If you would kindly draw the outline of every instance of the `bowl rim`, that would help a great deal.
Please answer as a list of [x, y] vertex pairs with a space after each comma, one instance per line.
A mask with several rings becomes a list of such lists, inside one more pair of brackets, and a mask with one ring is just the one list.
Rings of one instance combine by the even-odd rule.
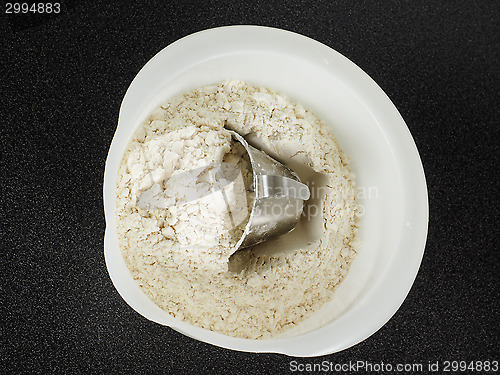
[[[395, 252], [391, 265], [398, 277], [398, 283], [394, 284], [394, 273], [386, 272], [378, 282], [376, 291], [364, 297], [357, 305], [370, 306], [375, 300], [384, 304], [385, 308], [381, 311], [369, 312], [358, 309], [351, 313], [351, 319], [372, 320], [369, 329], [360, 330], [354, 334], [348, 332], [343, 336], [325, 343], [321, 328], [295, 337], [260, 340], [242, 339], [223, 335], [219, 333], [191, 326], [185, 323], [172, 328], [192, 338], [218, 346], [240, 351], [257, 352], [271, 352], [300, 357], [310, 357], [334, 353], [348, 348], [366, 339], [376, 332], [397, 312], [411, 289], [418, 272], [423, 257], [427, 235], [429, 214], [427, 187], [423, 167], [416, 145], [406, 124], [391, 100], [372, 78], [346, 57], [324, 44], [306, 36], [282, 29], [253, 25], [236, 25], [219, 27], [203, 30], [184, 37], [165, 47], [146, 63], [133, 80], [124, 96], [120, 109], [118, 121], [119, 125], [132, 90], [147, 74], [151, 66], [157, 64], [173, 50], [179, 51], [180, 47], [211, 38], [215, 38], [228, 33], [279, 39], [302, 45], [323, 55], [335, 63], [336, 69], [341, 69], [344, 77], [349, 80], [350, 85], [366, 106], [372, 116], [384, 124], [383, 131], [394, 158], [399, 174], [401, 186], [407, 190], [405, 194], [412, 197], [405, 201], [406, 205], [401, 222], [403, 234], [398, 243], [398, 248], [404, 247], [413, 248], [409, 258], [408, 253]], [[158, 317], [145, 314], [143, 310], [127, 297], [123, 285], [119, 284], [115, 269], [110, 262], [110, 249], [112, 242], [111, 230], [115, 230], [114, 209], [115, 200], [106, 198], [106, 192], [110, 189], [115, 192], [116, 178], [109, 170], [111, 152], [118, 147], [115, 132], [106, 161], [103, 189], [104, 209], [106, 223], [104, 249], [106, 265], [111, 279], [119, 294], [132, 308], [150, 320], [163, 324]], [[319, 344], [303, 346], [302, 339]], [[388, 287], [392, 290], [392, 294], [381, 292]], [[397, 138], [397, 142], [388, 142]]]

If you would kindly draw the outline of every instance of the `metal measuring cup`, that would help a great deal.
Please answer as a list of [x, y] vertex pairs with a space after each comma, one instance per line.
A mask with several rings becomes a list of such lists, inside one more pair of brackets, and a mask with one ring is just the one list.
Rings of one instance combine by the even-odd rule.
[[258, 244], [276, 236], [284, 234], [292, 230], [300, 219], [303, 210], [304, 202], [310, 198], [310, 192], [308, 186], [300, 182], [299, 177], [291, 170], [279, 162], [252, 146], [240, 135], [233, 131], [229, 130], [233, 138], [242, 144], [248, 153], [252, 169], [254, 197], [249, 218], [243, 233], [235, 248], [239, 249]]

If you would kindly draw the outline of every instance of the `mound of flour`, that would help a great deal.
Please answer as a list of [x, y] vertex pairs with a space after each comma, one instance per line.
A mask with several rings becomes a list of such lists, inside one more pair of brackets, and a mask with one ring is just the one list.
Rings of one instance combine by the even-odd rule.
[[[249, 209], [248, 190], [251, 184], [251, 168], [242, 145], [231, 141], [227, 131], [203, 128], [192, 125], [153, 136], [141, 143], [133, 144], [126, 161], [127, 171], [123, 176], [122, 182], [128, 186], [124, 193], [131, 194], [127, 206], [133, 210], [123, 221], [127, 231], [130, 227], [148, 229], [149, 233], [145, 232], [138, 233], [137, 240], [143, 240], [145, 234], [149, 239], [172, 241], [169, 253], [176, 262], [188, 263], [199, 268], [227, 268], [228, 259], [248, 220]], [[144, 220], [144, 215], [155, 215], [155, 217]], [[156, 231], [164, 237], [151, 236]]]
[[[116, 206], [117, 230], [124, 259], [134, 278], [153, 301], [173, 316], [195, 325], [232, 336], [257, 339], [271, 337], [297, 325], [331, 299], [336, 286], [342, 281], [356, 252], [356, 192], [346, 157], [340, 150], [330, 129], [311, 113], [279, 93], [233, 80], [189, 92], [165, 102], [141, 125], [128, 145], [119, 170]], [[242, 146], [234, 142], [225, 126], [243, 135], [251, 133], [260, 139], [266, 148], [285, 158], [291, 158], [325, 175], [328, 180], [320, 209], [323, 225], [321, 238], [299, 249], [269, 254], [258, 251], [258, 246], [238, 251], [230, 257], [248, 219], [251, 203], [251, 171]], [[222, 166], [228, 166], [230, 178], [214, 178]], [[227, 264], [239, 264], [236, 268]]]

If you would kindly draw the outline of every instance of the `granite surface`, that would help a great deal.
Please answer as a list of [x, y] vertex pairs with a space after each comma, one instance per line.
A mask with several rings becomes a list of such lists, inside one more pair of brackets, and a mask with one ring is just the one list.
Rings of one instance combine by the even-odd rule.
[[120, 102], [134, 76], [151, 57], [174, 40], [203, 29], [232, 24], [257, 24], [281, 28], [307, 35], [339, 51], [365, 70], [388, 94], [405, 119], [420, 152], [428, 184], [430, 208], [429, 234], [422, 266], [409, 295], [397, 313], [382, 329], [360, 344], [339, 353], [312, 359], [297, 359], [298, 363], [346, 363], [357, 361], [424, 364], [456, 360], [500, 361], [499, 324], [499, 189], [498, 178], [500, 102], [499, 98], [500, 2], [323, 1], [292, 1], [284, 2], [185, 1], [149, 2], [63, 2], [61, 14], [48, 16], [4, 15], [0, 18], [1, 114], [1, 259], [1, 353], [0, 373], [220, 373], [237, 374], [289, 373], [292, 358], [276, 354], [258, 354], [235, 352], [205, 344], [142, 318], [121, 299], [108, 277], [103, 256], [104, 217], [102, 203], [102, 183], [105, 159], [116, 125]]

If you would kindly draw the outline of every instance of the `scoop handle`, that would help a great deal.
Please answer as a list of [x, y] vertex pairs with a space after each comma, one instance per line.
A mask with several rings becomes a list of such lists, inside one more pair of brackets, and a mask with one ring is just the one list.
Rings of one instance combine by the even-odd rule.
[[300, 199], [305, 201], [310, 198], [310, 191], [308, 186], [294, 179], [282, 176], [274, 175], [257, 175], [257, 198], [276, 197], [280, 196]]

